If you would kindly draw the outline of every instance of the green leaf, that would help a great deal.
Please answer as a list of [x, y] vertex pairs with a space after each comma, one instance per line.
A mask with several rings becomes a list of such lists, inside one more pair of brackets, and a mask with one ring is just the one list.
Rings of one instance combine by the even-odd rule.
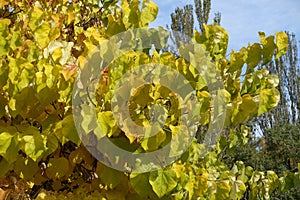
[[[104, 135], [108, 135], [106, 136], [110, 137], [115, 133], [116, 121], [115, 122], [113, 114], [111, 111], [108, 111], [104, 112], [99, 112], [98, 115], [98, 120], [99, 124], [101, 127], [103, 134]], [[100, 139], [102, 136], [99, 138]]]
[[148, 84], [141, 87], [135, 91], [135, 92], [132, 96], [130, 100], [136, 104], [140, 105], [141, 107], [145, 107], [147, 105], [151, 102], [153, 102], [153, 98], [150, 96], [151, 90], [151, 85]]
[[31, 13], [29, 17], [29, 26], [33, 32], [34, 30], [35, 32], [35, 30], [43, 19], [43, 11], [39, 8], [36, 6], [35, 6]]
[[160, 198], [172, 191], [176, 186], [177, 184], [176, 174], [174, 170], [172, 169], [168, 169], [164, 170], [162, 169], [157, 170], [159, 171], [150, 172], [149, 181], [153, 189], [153, 190], [158, 196]]
[[244, 183], [240, 180], [236, 180], [238, 181], [234, 181], [234, 183], [233, 183], [230, 195], [230, 199], [242, 199], [244, 196], [245, 191], [246, 193], [246, 187]]
[[6, 159], [1, 159], [0, 162], [0, 170], [1, 168], [0, 173], [0, 178], [4, 177], [6, 174], [8, 172], [12, 169], [13, 165], [9, 163]]
[[20, 93], [15, 96], [16, 101], [16, 105], [15, 107], [19, 115], [20, 114], [23, 116], [27, 116], [30, 114], [32, 114], [33, 115], [29, 117], [36, 117], [44, 110], [39, 110], [37, 109], [39, 104], [39, 102], [35, 95], [35, 92], [33, 88], [31, 87], [25, 87]]
[[124, 0], [123, 2], [122, 0], [121, 8], [123, 12], [123, 15], [127, 17], [123, 17], [123, 22], [126, 28], [132, 27], [137, 28], [139, 23], [140, 16], [140, 12], [139, 7], [140, 2], [139, 0], [135, 0], [131, 1]]
[[38, 172], [39, 168], [38, 167], [38, 163], [33, 161], [32, 159], [28, 158], [19, 157], [17, 161], [15, 163], [14, 170], [20, 177], [25, 179], [26, 180], [32, 181], [34, 179], [34, 175]]
[[[8, 77], [8, 74], [9, 70], [8, 65], [4, 65], [0, 64], [0, 78], [1, 76], [0, 81], [0, 88], [1, 88], [5, 85], [6, 85]], [[3, 103], [2, 105], [4, 105]]]
[[[58, 99], [59, 95], [57, 89], [58, 88], [51, 88], [50, 90], [49, 86], [48, 88], [44, 82], [39, 82], [42, 84], [37, 84], [41, 87], [38, 87], [37, 96], [38, 100], [41, 104], [42, 107], [44, 107], [48, 106], [51, 102], [55, 101], [55, 99]], [[37, 74], [37, 79], [45, 80], [45, 78], [44, 74], [42, 79], [42, 77], [38, 77], [39, 75]]]
[[39, 132], [37, 128], [33, 127], [29, 127], [25, 130], [27, 134], [22, 137], [22, 143], [24, 147], [22, 149], [26, 154], [28, 156], [33, 160], [36, 161], [38, 161], [42, 156], [47, 149], [45, 142], [46, 144], [46, 142]]
[[121, 182], [124, 177], [124, 173], [121, 172], [114, 169], [110, 168], [105, 165], [98, 165], [97, 168], [97, 172], [100, 174], [98, 174], [102, 182], [111, 189], [113, 189]]
[[115, 0], [101, 0], [102, 5], [103, 3], [103, 8], [107, 9], [108, 7], [116, 2]]
[[234, 110], [233, 117], [232, 116], [232, 121], [233, 125], [238, 125], [236, 124], [242, 123], [249, 119], [250, 119], [255, 112], [257, 108], [256, 104], [253, 100], [251, 96], [248, 94], [244, 95], [243, 96], [241, 99], [241, 104], [239, 101], [238, 103], [238, 108]]
[[232, 52], [230, 55], [230, 66], [228, 70], [229, 72], [233, 74], [233, 73], [237, 73], [237, 76], [239, 76], [241, 72], [242, 68], [244, 64], [244, 57], [243, 59], [244, 55], [240, 52]]
[[7, 37], [9, 33], [8, 33], [7, 29], [9, 24], [10, 24], [10, 20], [6, 18], [3, 19], [2, 17], [0, 20], [0, 31], [1, 35], [0, 36]]
[[6, 109], [5, 108], [8, 103], [8, 101], [4, 96], [0, 95], [0, 116], [4, 116], [6, 112]]
[[217, 190], [215, 196], [217, 200], [225, 200], [230, 199], [229, 197], [229, 193], [231, 189], [230, 184], [225, 181], [219, 181], [221, 182], [217, 182]]
[[20, 32], [18, 31], [14, 31], [12, 34], [10, 41], [10, 46], [12, 49], [13, 50], [14, 50], [18, 47], [22, 45], [20, 36]]
[[170, 146], [170, 151], [169, 156], [172, 157], [179, 156], [185, 152], [183, 150], [187, 148], [190, 142], [189, 133], [188, 129], [185, 125], [177, 126], [170, 125], [170, 128], [172, 132], [172, 142]]
[[4, 157], [9, 164], [10, 164], [16, 161], [17, 160], [18, 150], [18, 137], [15, 133], [3, 132], [1, 133], [0, 134], [0, 155]]
[[130, 174], [130, 183], [135, 192], [138, 193], [141, 197], [153, 199], [157, 199], [157, 195], [154, 192], [149, 182], [149, 173], [143, 173], [141, 174], [134, 173]]
[[[158, 149], [161, 144], [165, 141], [166, 137], [166, 135], [164, 131], [159, 131], [159, 132], [154, 135], [155, 136], [149, 137], [147, 138], [142, 141], [141, 145], [145, 151], [153, 151]], [[154, 129], [157, 130], [157, 128]]]
[[204, 44], [210, 55], [213, 59], [214, 60], [218, 60], [225, 57], [227, 50], [229, 37], [227, 32], [223, 27], [215, 25], [205, 25], [204, 23], [204, 28], [205, 30], [203, 34], [198, 33], [200, 32], [195, 31], [195, 41], [201, 44]]
[[288, 35], [284, 32], [276, 32], [276, 47], [277, 45], [276, 59], [277, 59], [283, 55], [288, 51], [288, 39], [289, 41]]
[[116, 34], [120, 33], [126, 30], [124, 24], [119, 22], [113, 21], [112, 22], [108, 24], [107, 32], [106, 32], [108, 36], [112, 36]]
[[59, 179], [61, 178], [68, 172], [69, 168], [69, 162], [66, 158], [62, 157], [58, 158], [50, 158], [47, 166], [46, 173], [48, 177], [48, 178], [53, 179]]
[[278, 177], [276, 173], [273, 171], [267, 171], [267, 177], [269, 181], [269, 185], [270, 193], [271, 193], [278, 187], [279, 183]]
[[8, 53], [9, 51], [9, 45], [6, 37], [7, 37], [9, 32], [8, 31], [8, 25], [10, 24], [10, 20], [8, 19], [0, 19], [0, 56], [2, 56]]
[[0, 135], [0, 154], [3, 155], [4, 155], [11, 144], [11, 143], [13, 136], [12, 134], [6, 132], [2, 132]]
[[46, 48], [50, 41], [49, 37], [49, 33], [51, 29], [50, 26], [50, 24], [46, 22], [43, 23], [38, 27], [34, 33], [35, 37], [36, 37], [36, 41], [38, 44], [42, 49]]
[[73, 116], [74, 115], [70, 114], [63, 119], [62, 124], [62, 132], [63, 136], [74, 143], [75, 143], [78, 147], [81, 142], [81, 141], [78, 134], [74, 123]]
[[20, 72], [19, 77], [19, 81], [17, 85], [19, 90], [20, 91], [27, 87], [28, 87], [28, 85], [33, 82], [32, 78], [33, 79], [35, 74], [34, 73], [34, 68], [32, 64], [28, 62], [23, 64], [23, 68]]
[[44, 57], [47, 58], [51, 55], [53, 59], [56, 63], [59, 62], [62, 66], [66, 64], [69, 60], [71, 56], [71, 51], [74, 44], [73, 42], [59, 41], [55, 41], [51, 40], [51, 41], [47, 47], [47, 48], [44, 49]]
[[58, 145], [58, 141], [57, 137], [56, 137], [53, 135], [47, 135], [47, 140], [46, 138], [47, 144], [46, 143], [47, 149], [44, 155], [45, 156], [47, 156], [54, 152], [56, 150], [57, 150], [59, 143]]
[[26, 43], [29, 48], [27, 56], [27, 60], [30, 62], [36, 61], [39, 57], [40, 56], [40, 52], [39, 48], [38, 48], [36, 43], [30, 40], [27, 40]]
[[90, 106], [83, 104], [85, 105], [82, 105], [81, 115], [83, 118], [81, 124], [81, 126], [86, 133], [87, 134], [91, 131], [95, 129], [97, 126], [97, 120], [96, 115], [93, 111], [93, 110]]

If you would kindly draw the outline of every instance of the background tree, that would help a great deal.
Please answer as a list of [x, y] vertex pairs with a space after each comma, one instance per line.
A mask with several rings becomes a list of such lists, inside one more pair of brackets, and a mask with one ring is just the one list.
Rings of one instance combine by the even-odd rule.
[[185, 5], [183, 9], [177, 7], [175, 10], [175, 12], [171, 14], [171, 30], [175, 31], [177, 32], [173, 32], [174, 40], [176, 47], [179, 47], [181, 42], [187, 43], [191, 41], [188, 41], [189, 38], [192, 38], [193, 35], [194, 25], [193, 6], [189, 4], [190, 5]]
[[[199, 29], [201, 29], [198, 31], [202, 33], [204, 32], [204, 28], [203, 24], [207, 24], [209, 20], [209, 17], [211, 9], [211, 0], [194, 0], [194, 5], [190, 4], [186, 5], [182, 8], [177, 7], [174, 12], [174, 13], [171, 14], [171, 30], [176, 32], [173, 32], [173, 44], [174, 42], [176, 48], [173, 48], [173, 51], [179, 47], [180, 46], [180, 42], [185, 42], [185, 43], [189, 42], [188, 39], [193, 37], [193, 32], [195, 28], [195, 25], [194, 14], [196, 17]], [[216, 25], [220, 25], [221, 19], [221, 13], [220, 12], [216, 13], [215, 12], [214, 22]], [[195, 13], [194, 11], [195, 8]]]
[[207, 24], [208, 22], [211, 9], [211, 0], [194, 0], [195, 11], [197, 18], [198, 24], [201, 32], [204, 32], [204, 28], [203, 24]]

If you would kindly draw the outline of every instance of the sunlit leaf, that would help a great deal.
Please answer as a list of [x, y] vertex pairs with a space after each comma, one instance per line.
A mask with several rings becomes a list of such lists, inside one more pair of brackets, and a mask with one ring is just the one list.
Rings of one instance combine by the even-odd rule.
[[18, 150], [18, 137], [12, 133], [7, 132], [4, 132], [0, 133], [0, 155], [4, 157], [9, 164], [10, 164], [16, 161], [17, 160]]
[[43, 15], [43, 11], [39, 8], [35, 6], [30, 15], [29, 19], [30, 19], [29, 23], [29, 27], [30, 27], [32, 31], [35, 31], [36, 29], [39, 25], [42, 20]]
[[248, 73], [253, 72], [253, 69], [260, 63], [262, 55], [262, 50], [260, 46], [260, 44], [256, 43], [248, 47], [248, 51], [247, 60], [246, 59], [247, 64], [248, 64], [246, 73]]
[[289, 41], [288, 35], [284, 32], [276, 32], [276, 47], [277, 45], [276, 59], [280, 57], [285, 54], [286, 54], [286, 53], [288, 49], [288, 39]]
[[108, 112], [100, 112], [98, 115], [98, 121], [104, 135], [108, 135], [106, 136], [111, 137], [114, 133], [116, 125], [116, 121], [114, 119], [112, 112], [106, 111]]
[[271, 61], [273, 57], [275, 49], [276, 49], [276, 44], [274, 42], [274, 36], [265, 37], [265, 33], [261, 32], [259, 32], [259, 35], [261, 39], [261, 42], [263, 46], [262, 52], [263, 54], [263, 60], [262, 65], [264, 65]]
[[156, 17], [158, 13], [158, 6], [153, 2], [148, 0], [144, 0], [146, 1], [143, 1], [143, 6], [140, 18], [141, 27], [142, 27], [153, 21]]
[[50, 24], [45, 22], [43, 23], [36, 29], [35, 33], [36, 41], [38, 44], [42, 49], [46, 48], [50, 41], [49, 36], [48, 36], [51, 29]]
[[229, 199], [229, 193], [231, 189], [231, 188], [228, 182], [224, 181], [219, 181], [221, 182], [217, 182], [217, 190], [215, 195], [215, 199], [221, 200], [225, 200]]
[[28, 135], [24, 135], [22, 138], [22, 142], [24, 146], [24, 149], [23, 149], [27, 156], [28, 156], [34, 161], [38, 161], [47, 149], [44, 139], [39, 132], [37, 128], [31, 127], [30, 127], [26, 129], [26, 134]]
[[173, 169], [167, 169], [163, 170], [161, 169], [157, 171], [155, 171], [150, 173], [149, 180], [154, 192], [158, 195], [157, 196], [161, 198], [162, 197], [170, 192], [176, 187], [177, 183], [176, 174]]
[[278, 103], [280, 99], [280, 94], [278, 90], [276, 89], [265, 89], [260, 92], [260, 98], [258, 110], [258, 116], [264, 113], [269, 111], [275, 107]]

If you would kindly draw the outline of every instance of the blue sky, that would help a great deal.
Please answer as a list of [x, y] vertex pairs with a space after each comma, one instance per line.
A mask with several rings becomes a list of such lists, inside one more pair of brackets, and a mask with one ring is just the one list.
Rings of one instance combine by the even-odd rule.
[[[227, 31], [230, 37], [229, 44], [229, 49], [239, 50], [242, 46], [247, 46], [248, 42], [252, 43], [259, 42], [258, 32], [262, 31], [269, 35], [273, 35], [277, 31], [287, 31], [295, 33], [298, 41], [300, 40], [300, 0], [212, 0], [212, 9], [209, 24], [212, 20], [215, 12], [221, 12], [222, 16], [221, 24]], [[157, 19], [151, 23], [151, 27], [161, 26], [165, 26], [166, 24], [170, 24], [170, 14], [174, 11], [177, 6], [182, 8], [186, 4], [193, 4], [194, 0], [153, 0], [159, 7], [159, 13]]]

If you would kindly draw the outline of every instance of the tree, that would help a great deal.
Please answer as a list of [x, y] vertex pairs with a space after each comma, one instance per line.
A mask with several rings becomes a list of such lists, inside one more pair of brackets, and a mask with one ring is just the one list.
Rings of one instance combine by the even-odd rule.
[[[95, 1], [1, 1], [0, 46], [0, 55], [2, 59], [0, 65], [0, 172], [1, 196], [8, 194], [11, 198], [54, 199], [68, 198], [74, 199], [242, 199], [248, 190], [250, 199], [267, 198], [277, 187], [284, 191], [295, 185], [285, 184], [291, 180], [299, 183], [299, 173], [284, 174], [280, 180], [274, 172], [260, 172], [238, 161], [230, 168], [220, 159], [224, 150], [248, 139], [250, 132], [247, 126], [239, 126], [253, 117], [267, 112], [276, 106], [279, 99], [275, 76], [269, 75], [267, 70], [257, 68], [258, 64], [263, 61], [267, 63], [274, 59], [273, 52], [278, 57], [285, 53], [287, 35], [281, 32], [274, 36], [267, 37], [261, 32], [262, 42], [245, 47], [239, 52], [233, 52], [227, 59], [228, 34], [221, 26], [203, 24], [205, 33], [195, 32], [193, 38], [195, 45], [182, 45], [178, 55], [168, 52], [159, 52], [165, 45], [167, 31], [160, 29], [135, 29], [147, 27], [149, 23], [155, 19], [159, 8], [151, 1], [126, 0], [118, 1], [107, 0]], [[216, 124], [212, 117], [223, 116], [226, 111], [225, 127], [230, 131], [230, 138], [216, 138], [209, 152], [204, 151], [205, 145], [192, 141], [186, 152], [181, 152], [180, 146], [186, 144], [186, 137], [179, 137], [185, 121], [195, 125]], [[180, 100], [171, 88], [154, 82], [129, 92], [118, 93], [117, 99], [123, 100], [120, 105], [114, 107], [112, 95], [116, 86], [125, 87], [140, 81], [141, 76], [127, 84], [121, 84], [126, 80], [126, 74], [131, 78], [140, 69], [148, 74], [152, 65], [159, 66], [169, 66], [173, 70], [157, 67], [155, 73], [164, 77], [161, 81], [168, 80], [184, 92], [189, 85], [194, 94], [183, 99], [190, 104], [179, 104]], [[166, 154], [160, 154], [141, 167], [158, 169], [139, 174], [123, 154], [108, 156], [102, 150], [108, 145], [114, 144], [127, 152], [144, 156], [165, 146], [172, 140], [175, 141]], [[164, 125], [158, 134], [148, 137], [139, 136], [139, 131], [130, 129], [131, 121], [140, 126], [149, 124], [155, 115], [156, 105], [168, 114]], [[118, 123], [114, 113], [122, 114], [122, 105], [129, 109], [129, 114]], [[244, 64], [248, 64], [248, 74], [242, 83], [240, 77]], [[133, 47], [115, 59], [111, 56], [119, 53], [119, 47]], [[191, 112], [181, 113], [182, 109], [188, 109], [196, 100], [199, 107]], [[165, 167], [164, 160], [180, 153], [180, 157]], [[200, 72], [193, 64], [198, 61], [209, 68]], [[179, 72], [185, 80], [180, 82], [178, 77], [170, 76], [171, 70]], [[224, 104], [217, 104], [222, 100], [214, 98], [217, 93], [223, 94]], [[215, 91], [215, 85], [220, 82], [224, 83], [224, 89]], [[110, 163], [123, 167], [123, 171], [115, 170]], [[138, 158], [133, 162], [138, 168], [142, 164]], [[188, 115], [188, 120], [179, 121], [181, 115]], [[130, 96], [129, 101], [123, 101], [126, 96]], [[103, 62], [95, 62], [101, 57]], [[99, 126], [105, 131], [99, 132]], [[257, 57], [248, 56], [254, 53]], [[79, 136], [80, 130], [85, 133]], [[93, 71], [88, 71], [92, 65]], [[200, 121], [196, 118], [200, 114]], [[147, 48], [141, 49], [145, 44]]]
[[[171, 29], [173, 32], [173, 41], [176, 47], [173, 51], [179, 47], [180, 46], [180, 42], [185, 42], [185, 43], [189, 42], [188, 39], [192, 38], [194, 33], [193, 33], [195, 25], [194, 22], [194, 12], [193, 5], [189, 4], [183, 7], [183, 9], [178, 7], [176, 8], [174, 13], [171, 14]], [[200, 31], [200, 32], [204, 33], [204, 25], [202, 24], [207, 24], [209, 19], [209, 16], [211, 8], [211, 0], [194, 0], [194, 4], [195, 12]], [[221, 19], [221, 13], [220, 12], [216, 13], [215, 12], [214, 23], [216, 25], [220, 25]]]
[[193, 16], [193, 9], [192, 5], [187, 5], [182, 9], [181, 9], [177, 7], [175, 10], [175, 12], [171, 14], [171, 21], [172, 19], [171, 29], [177, 32], [174, 32], [176, 47], [179, 47], [180, 45], [180, 41], [186, 43], [191, 41], [186, 41], [189, 39], [193, 36], [194, 17]]
[[[197, 19], [199, 26], [201, 32], [204, 32], [204, 28], [203, 24], [207, 24], [208, 22], [210, 12], [211, 8], [211, 0], [194, 0], [195, 10], [195, 14], [196, 12]], [[221, 18], [218, 18], [218, 20], [219, 22]], [[217, 21], [216, 19], [215, 21]]]

